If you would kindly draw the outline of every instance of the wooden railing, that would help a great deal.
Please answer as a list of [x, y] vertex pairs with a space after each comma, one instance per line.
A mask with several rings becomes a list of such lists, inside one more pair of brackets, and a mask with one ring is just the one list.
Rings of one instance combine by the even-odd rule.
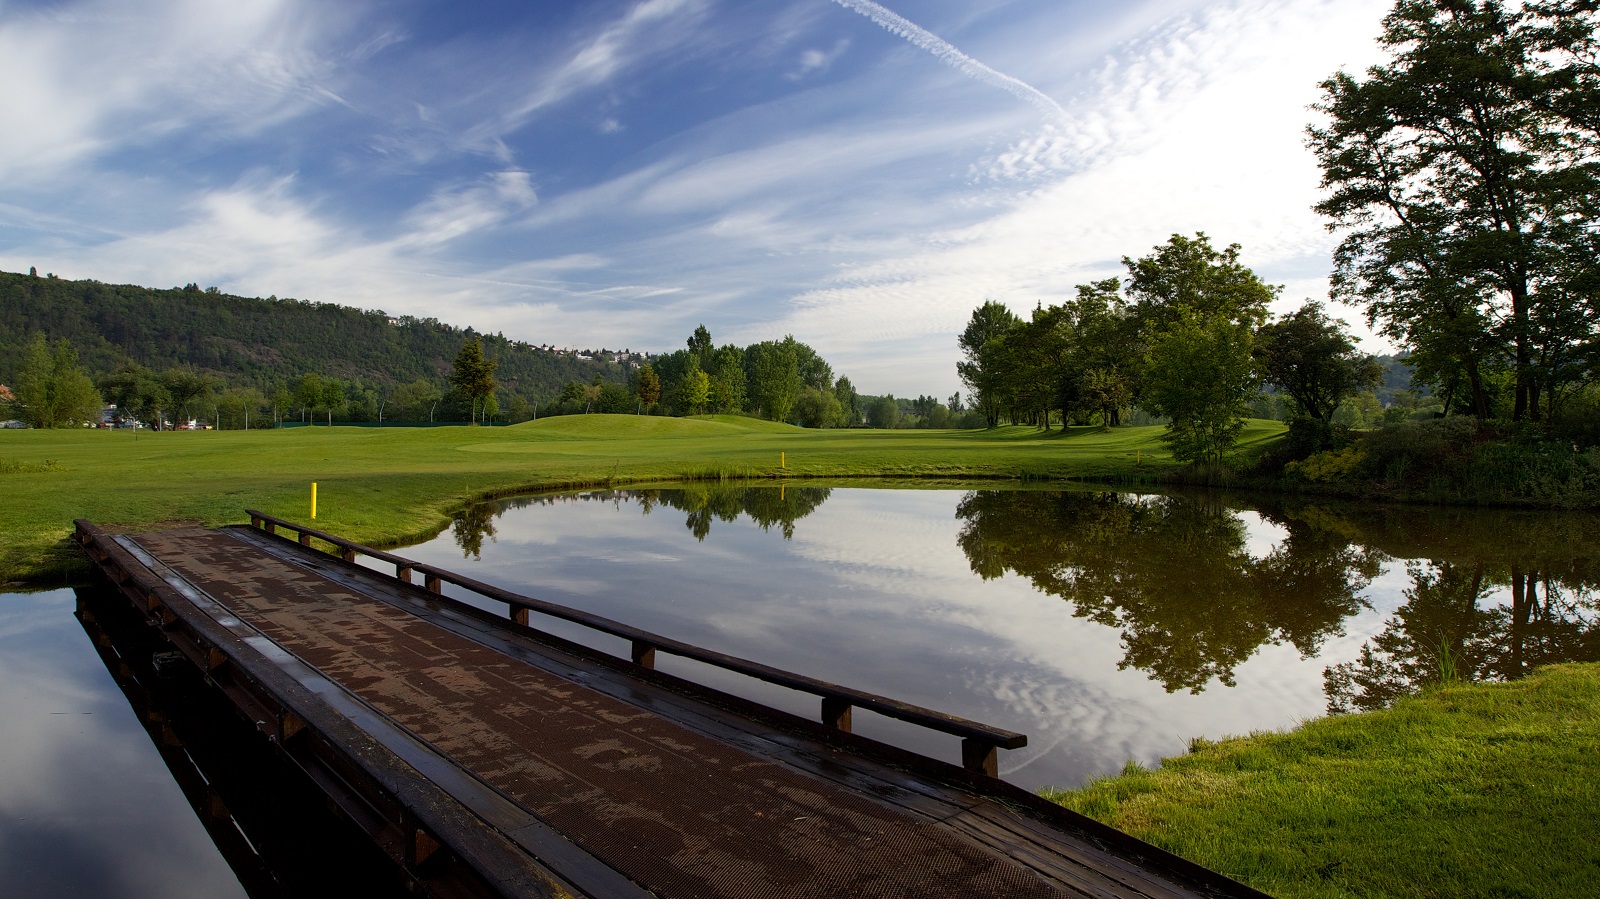
[[313, 539], [330, 544], [347, 563], [363, 556], [396, 566], [394, 577], [408, 584], [420, 573], [426, 590], [442, 595], [443, 584], [448, 583], [508, 606], [511, 620], [528, 627], [531, 612], [566, 621], [629, 641], [631, 661], [644, 668], [653, 668], [658, 652], [699, 662], [821, 698], [821, 722], [840, 731], [851, 731], [851, 709], [858, 708], [961, 738], [962, 763], [965, 768], [992, 776], [997, 775], [997, 749], [1017, 749], [1027, 745], [1027, 736], [875, 694], [857, 690], [667, 638], [604, 617], [514, 593], [438, 567], [365, 546], [322, 531], [254, 510], [247, 510], [253, 527], [275, 534], [279, 528], [296, 533], [300, 544], [311, 547]]

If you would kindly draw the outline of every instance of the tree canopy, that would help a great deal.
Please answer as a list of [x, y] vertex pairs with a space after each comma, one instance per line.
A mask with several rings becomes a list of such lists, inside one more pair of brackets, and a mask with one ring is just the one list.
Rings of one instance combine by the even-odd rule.
[[1322, 122], [1309, 128], [1309, 142], [1321, 166], [1326, 197], [1315, 207], [1343, 237], [1335, 255], [1334, 296], [1365, 309], [1370, 322], [1412, 350], [1418, 376], [1483, 418], [1504, 413], [1494, 384], [1505, 372], [1511, 419], [1537, 421], [1557, 408], [1570, 389], [1593, 380], [1600, 307], [1600, 231], [1595, 220], [1600, 192], [1600, 78], [1596, 65], [1596, 3], [1584, 0], [1508, 4], [1494, 0], [1400, 0], [1385, 18], [1379, 43], [1390, 56], [1358, 77], [1341, 71], [1323, 82]]

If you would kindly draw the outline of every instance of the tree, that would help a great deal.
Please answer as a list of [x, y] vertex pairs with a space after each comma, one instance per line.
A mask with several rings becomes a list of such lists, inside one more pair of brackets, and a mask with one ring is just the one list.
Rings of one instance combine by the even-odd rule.
[[714, 367], [714, 354], [712, 338], [704, 324], [699, 324], [687, 342], [688, 351], [696, 358], [701, 371], [711, 371]]
[[892, 395], [885, 395], [868, 401], [866, 413], [868, 423], [872, 428], [892, 429], [897, 427], [900, 417], [900, 411], [898, 403]]
[[336, 379], [328, 379], [323, 383], [322, 400], [321, 404], [327, 412], [327, 423], [331, 428], [331, 418], [334, 413], [342, 409], [346, 403], [346, 393], [344, 384]]
[[1117, 278], [1077, 286], [1077, 297], [1065, 305], [1075, 339], [1065, 363], [1061, 385], [1063, 410], [1077, 412], [1090, 417], [1098, 415], [1106, 428], [1120, 424], [1122, 410], [1134, 402], [1137, 385], [1141, 382], [1144, 352], [1136, 321], [1120, 293], [1121, 284]]
[[217, 382], [215, 378], [188, 368], [173, 368], [161, 373], [160, 380], [168, 395], [173, 409], [185, 422], [193, 417], [189, 414], [191, 407], [198, 404], [215, 389]]
[[759, 411], [769, 420], [787, 422], [802, 385], [798, 363], [797, 345], [791, 336], [782, 341], [758, 343], [750, 346], [746, 352], [747, 363], [753, 370], [751, 392]]
[[649, 365], [643, 365], [637, 370], [635, 390], [640, 402], [646, 406], [653, 406], [661, 399], [661, 382], [654, 368]]
[[272, 417], [275, 428], [281, 422], [282, 416], [293, 402], [293, 395], [287, 387], [280, 383], [276, 383], [272, 387], [268, 400], [272, 408]]
[[1254, 328], [1266, 320], [1269, 306], [1281, 289], [1267, 284], [1239, 261], [1241, 246], [1235, 243], [1220, 251], [1213, 248], [1203, 231], [1191, 239], [1174, 233], [1164, 245], [1157, 246], [1151, 254], [1136, 260], [1124, 256], [1123, 261], [1129, 272], [1127, 291], [1133, 302], [1131, 310], [1143, 335], [1159, 334], [1190, 312], [1204, 318], [1219, 317], [1230, 323]]
[[472, 405], [472, 418], [476, 421], [479, 401], [484, 400], [493, 393], [497, 386], [494, 376], [498, 362], [485, 359], [480, 338], [474, 337], [462, 346], [455, 359], [449, 381]]
[[853, 427], [860, 423], [862, 417], [860, 397], [849, 378], [841, 376], [835, 383], [834, 392], [840, 403], [843, 427]]
[[99, 420], [103, 402], [92, 381], [79, 365], [77, 352], [67, 340], [62, 339], [52, 348], [42, 333], [37, 335], [24, 352], [15, 390], [16, 401], [22, 420], [35, 428], [65, 428]]
[[429, 411], [440, 396], [438, 388], [432, 383], [423, 379], [417, 379], [396, 388], [391, 395], [389, 405], [392, 410], [390, 417], [394, 419], [407, 420], [422, 420], [427, 418]]
[[811, 428], [827, 428], [839, 426], [843, 420], [843, 409], [833, 390], [823, 391], [807, 384], [803, 389], [794, 406], [794, 415], [801, 426]]
[[303, 421], [308, 411], [314, 417], [315, 411], [323, 406], [325, 390], [324, 382], [320, 375], [314, 372], [303, 373], [296, 381], [292, 389], [292, 394], [295, 404], [301, 407]]
[[1147, 359], [1147, 382], [1140, 402], [1147, 410], [1170, 419], [1163, 439], [1180, 462], [1218, 464], [1240, 434], [1257, 379], [1251, 357], [1252, 339], [1248, 325], [1235, 323], [1220, 315], [1204, 315], [1187, 309], [1153, 340]]
[[1370, 68], [1362, 80], [1341, 71], [1322, 83], [1325, 124], [1307, 129], [1327, 194], [1315, 207], [1343, 237], [1335, 254], [1334, 297], [1365, 308], [1369, 322], [1412, 349], [1421, 377], [1453, 392], [1461, 388], [1478, 418], [1492, 416], [1491, 373], [1503, 368], [1512, 382], [1512, 419], [1537, 421], [1553, 410], [1566, 390], [1593, 379], [1600, 308], [1600, 247], [1595, 198], [1600, 195], [1600, 77], [1595, 62], [1597, 5], [1590, 0], [1506, 4], [1496, 0], [1399, 0], [1383, 22], [1388, 63]]
[[607, 380], [601, 380], [599, 384], [599, 393], [595, 401], [595, 411], [600, 413], [619, 414], [636, 411], [627, 389], [623, 385]]
[[1003, 304], [989, 299], [975, 310], [957, 342], [966, 360], [957, 364], [958, 375], [967, 388], [972, 405], [981, 410], [990, 427], [997, 426], [1002, 408], [998, 366], [991, 352], [987, 358], [984, 349], [994, 340], [1021, 323], [1020, 319]]
[[1289, 395], [1301, 415], [1326, 425], [1342, 401], [1381, 383], [1382, 370], [1371, 356], [1360, 353], [1341, 322], [1329, 319], [1319, 303], [1308, 302], [1295, 312], [1258, 330], [1256, 353], [1265, 379]]
[[222, 392], [217, 398], [218, 409], [222, 414], [222, 425], [246, 429], [252, 427], [251, 420], [254, 416], [258, 427], [260, 420], [259, 411], [269, 403], [260, 390], [253, 388], [231, 388]]
[[688, 360], [689, 364], [688, 369], [680, 383], [678, 391], [677, 404], [680, 409], [688, 414], [697, 415], [703, 412], [709, 397], [710, 379], [699, 367], [698, 356], [691, 353]]
[[743, 351], [732, 345], [725, 345], [716, 351], [713, 371], [709, 372], [711, 378], [710, 393], [710, 403], [715, 412], [727, 414], [737, 413], [743, 409], [746, 401], [747, 385]]
[[117, 414], [122, 420], [130, 422], [156, 422], [158, 426], [162, 410], [170, 408], [170, 400], [159, 380], [146, 368], [132, 364], [123, 366], [101, 379], [99, 386], [106, 399], [117, 407]]

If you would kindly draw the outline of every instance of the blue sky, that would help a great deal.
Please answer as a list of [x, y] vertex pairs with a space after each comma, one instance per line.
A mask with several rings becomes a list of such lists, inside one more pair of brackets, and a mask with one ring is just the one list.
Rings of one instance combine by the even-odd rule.
[[1318, 170], [1302, 143], [1320, 79], [1378, 61], [1374, 40], [1389, 0], [1130, 0], [1116, 3], [1069, 0], [588, 0], [584, 3], [248, 0], [68, 0], [54, 3], [0, 2], [0, 269], [166, 287], [193, 282], [240, 294], [289, 296], [432, 317], [537, 343], [670, 351], [704, 322], [719, 344], [794, 336], [812, 345], [863, 392], [947, 395], [957, 389], [955, 336], [981, 301], [999, 299], [1020, 312], [1070, 296], [1074, 285], [1118, 273], [1122, 255], [1141, 256], [1174, 232], [1206, 231], [1218, 244], [1242, 243], [1246, 262], [1285, 291], [1284, 308], [1324, 295], [1334, 238], [1308, 209], [1317, 197]]

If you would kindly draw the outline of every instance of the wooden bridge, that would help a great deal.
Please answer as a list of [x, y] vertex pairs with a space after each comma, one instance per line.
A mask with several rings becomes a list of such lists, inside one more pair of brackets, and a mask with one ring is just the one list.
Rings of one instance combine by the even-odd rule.
[[[76, 534], [90, 557], [151, 624], [403, 871], [416, 891], [437, 896], [737, 897], [1258, 897], [1251, 889], [996, 779], [997, 752], [1026, 744], [1019, 734], [739, 659], [539, 600], [254, 511], [251, 526], [114, 535], [80, 519]], [[686, 658], [817, 697], [820, 720], [803, 719], [654, 669], [658, 653]], [[917, 755], [850, 733], [856, 707], [960, 738], [961, 765]], [[625, 640], [628, 657], [612, 656], [538, 630], [542, 616], [572, 622]], [[477, 598], [477, 605], [442, 595], [445, 583]]]

